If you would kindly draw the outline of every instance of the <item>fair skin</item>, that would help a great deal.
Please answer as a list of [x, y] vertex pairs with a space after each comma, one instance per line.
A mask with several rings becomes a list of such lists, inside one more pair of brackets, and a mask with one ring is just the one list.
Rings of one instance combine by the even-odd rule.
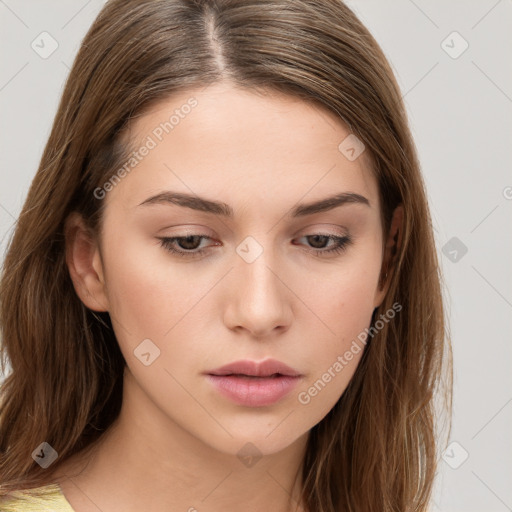
[[[93, 311], [108, 311], [126, 363], [121, 415], [84, 465], [78, 455], [62, 466], [59, 481], [66, 497], [77, 512], [101, 511], [212, 512], [231, 510], [289, 512], [297, 508], [301, 468], [309, 430], [321, 421], [343, 394], [363, 353], [359, 351], [307, 405], [297, 398], [324, 374], [370, 323], [372, 312], [383, 301], [388, 286], [379, 287], [379, 276], [402, 220], [402, 208], [396, 209], [388, 239], [383, 241], [377, 183], [370, 171], [366, 152], [351, 162], [337, 147], [351, 133], [332, 113], [291, 97], [273, 93], [264, 96], [224, 83], [173, 95], [136, 119], [130, 128], [138, 149], [150, 135], [159, 143], [106, 194], [102, 233], [99, 240], [89, 237], [79, 216], [71, 215], [66, 226], [68, 267], [78, 296]], [[235, 403], [213, 387], [203, 373], [236, 360], [262, 361], [271, 357], [301, 371], [294, 390], [270, 406], [248, 406]], [[178, 192], [225, 203], [234, 211], [230, 218], [161, 201], [142, 205], [145, 200], [164, 191]], [[300, 204], [308, 204], [342, 193], [358, 194], [369, 202], [347, 202], [336, 208], [294, 217], [291, 212]], [[198, 104], [158, 141], [153, 131], [192, 96]], [[205, 248], [199, 256], [180, 257], [161, 245], [160, 237], [183, 237], [203, 234], [205, 238], [173, 243], [174, 249], [192, 252]], [[147, 367], [133, 352], [147, 338], [160, 350], [160, 355]], [[248, 466], [237, 453], [249, 442], [262, 458]], [[241, 245], [246, 251], [263, 251], [250, 263], [236, 249], [249, 235], [257, 245]], [[342, 252], [324, 253], [337, 245], [336, 237], [351, 237], [351, 241]]]

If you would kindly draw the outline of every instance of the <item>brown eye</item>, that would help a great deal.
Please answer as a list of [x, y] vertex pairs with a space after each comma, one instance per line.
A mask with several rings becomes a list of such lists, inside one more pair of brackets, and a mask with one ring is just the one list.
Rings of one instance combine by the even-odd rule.
[[329, 242], [330, 238], [329, 236], [325, 235], [309, 235], [305, 237], [309, 240], [308, 241], [312, 246], [314, 248], [320, 249], [325, 248], [325, 244]]
[[197, 249], [201, 241], [202, 237], [198, 235], [192, 235], [190, 236], [177, 238], [178, 246], [183, 249], [188, 250], [193, 250]]
[[193, 257], [201, 255], [206, 252], [207, 248], [205, 247], [200, 247], [201, 241], [204, 239], [210, 240], [210, 237], [203, 235], [186, 235], [188, 236], [174, 237], [165, 237], [159, 238], [162, 247], [163, 247], [168, 251], [183, 257]]
[[[347, 247], [353, 243], [352, 238], [348, 236], [338, 236], [330, 234], [324, 234], [318, 233], [311, 235], [306, 235], [300, 238], [307, 239], [307, 243], [316, 254], [320, 256], [328, 254], [337, 254], [345, 251]], [[330, 248], [325, 248], [330, 246], [328, 244], [331, 240], [333, 243]]]

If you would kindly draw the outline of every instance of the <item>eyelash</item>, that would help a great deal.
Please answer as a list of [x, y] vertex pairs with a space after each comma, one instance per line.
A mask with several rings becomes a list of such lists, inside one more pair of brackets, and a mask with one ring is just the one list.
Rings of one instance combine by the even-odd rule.
[[[168, 251], [181, 257], [189, 258], [198, 257], [206, 253], [207, 249], [205, 248], [193, 251], [177, 250], [173, 244], [176, 241], [182, 240], [193, 237], [198, 237], [202, 239], [210, 239], [210, 237], [203, 235], [187, 235], [189, 236], [173, 237], [161, 237], [159, 238], [161, 246]], [[328, 234], [317, 233], [309, 235], [304, 235], [304, 237], [320, 236], [325, 237], [336, 242], [336, 244], [333, 248], [325, 250], [315, 249], [311, 249], [319, 256], [338, 254], [344, 252], [348, 246], [352, 244], [352, 238], [348, 236], [339, 236]]]

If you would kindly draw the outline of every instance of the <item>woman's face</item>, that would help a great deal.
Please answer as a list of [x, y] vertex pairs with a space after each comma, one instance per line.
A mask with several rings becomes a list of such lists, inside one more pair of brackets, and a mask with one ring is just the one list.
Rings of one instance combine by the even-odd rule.
[[[331, 113], [287, 96], [254, 94], [224, 83], [177, 94], [135, 120], [132, 127], [134, 158], [94, 195], [106, 202], [100, 244], [92, 259], [98, 283], [80, 296], [91, 309], [108, 310], [127, 365], [124, 401], [140, 402], [160, 427], [172, 426], [227, 454], [250, 449], [264, 454], [277, 452], [298, 441], [331, 410], [346, 388], [362, 355], [361, 333], [369, 326], [373, 309], [382, 302], [384, 293], [379, 287], [383, 245], [377, 187], [365, 153], [350, 133]], [[218, 369], [239, 361], [254, 362], [223, 370]], [[259, 365], [271, 359], [288, 366]]]

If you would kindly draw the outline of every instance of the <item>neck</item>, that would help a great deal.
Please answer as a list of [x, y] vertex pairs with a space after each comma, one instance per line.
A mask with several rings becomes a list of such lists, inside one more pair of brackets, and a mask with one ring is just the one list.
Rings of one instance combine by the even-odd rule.
[[280, 452], [262, 456], [258, 459], [223, 453], [194, 436], [162, 412], [137, 385], [127, 371], [124, 382], [123, 403], [119, 417], [88, 455], [87, 459], [77, 456], [67, 464], [63, 464], [59, 481], [64, 493], [76, 512], [92, 510], [146, 510], [150, 502], [152, 511], [224, 512], [230, 510], [290, 512], [300, 510], [301, 474], [307, 439], [307, 433]]

